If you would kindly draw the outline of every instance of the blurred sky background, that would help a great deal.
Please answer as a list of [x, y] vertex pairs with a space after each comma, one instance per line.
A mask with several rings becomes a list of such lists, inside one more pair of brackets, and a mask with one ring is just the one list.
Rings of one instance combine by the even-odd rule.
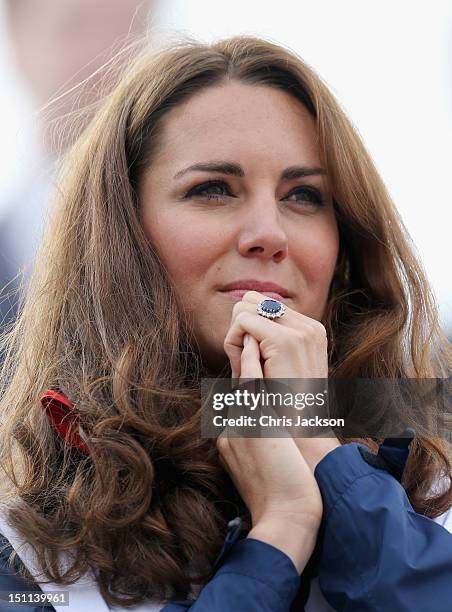
[[[358, 130], [373, 158], [415, 243], [439, 303], [442, 322], [452, 337], [452, 275], [450, 270], [452, 234], [451, 170], [452, 128], [452, 2], [434, 0], [428, 3], [404, 0], [383, 0], [377, 3], [354, 0], [319, 0], [308, 2], [301, 0], [261, 1], [156, 0], [150, 26], [150, 35], [161, 39], [177, 30], [207, 41], [241, 33], [262, 36], [288, 47], [303, 57], [328, 85]], [[0, 155], [0, 220], [8, 198], [22, 178], [36, 148], [35, 126], [37, 118], [29, 92], [15, 71], [5, 24], [5, 8], [2, 0], [0, 11]]]

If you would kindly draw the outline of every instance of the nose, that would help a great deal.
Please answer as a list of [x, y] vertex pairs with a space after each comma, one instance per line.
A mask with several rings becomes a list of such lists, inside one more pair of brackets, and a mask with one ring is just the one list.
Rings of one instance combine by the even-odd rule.
[[278, 209], [277, 202], [271, 198], [267, 198], [265, 202], [261, 200], [241, 210], [240, 229], [238, 240], [238, 249], [241, 255], [247, 257], [259, 257], [265, 259], [272, 259], [275, 261], [281, 261], [288, 255], [288, 238], [286, 233], [281, 224], [280, 213]]

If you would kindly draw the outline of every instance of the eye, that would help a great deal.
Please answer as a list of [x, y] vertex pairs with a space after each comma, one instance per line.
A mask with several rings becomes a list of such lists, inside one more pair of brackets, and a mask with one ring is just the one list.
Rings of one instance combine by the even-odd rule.
[[[218, 180], [206, 182], [195, 186], [186, 193], [183, 197], [189, 199], [195, 197], [201, 197], [210, 200], [215, 200], [219, 201], [227, 197], [233, 197], [228, 185], [225, 181]], [[299, 202], [304, 202], [313, 207], [322, 207], [325, 203], [322, 193], [316, 188], [304, 186], [295, 189], [284, 199], [288, 201]], [[301, 197], [291, 200], [292, 196], [299, 194]], [[215, 189], [218, 193], [205, 193]]]
[[293, 190], [291, 194], [284, 199], [289, 200], [294, 195], [301, 194], [301, 198], [291, 201], [302, 202], [306, 202], [310, 205], [316, 207], [321, 207], [325, 205], [324, 197], [322, 193], [318, 190], [312, 187], [300, 187]]
[[[197, 196], [204, 197], [208, 199], [220, 200], [227, 196], [233, 195], [230, 193], [229, 186], [223, 181], [216, 180], [218, 181], [209, 181], [196, 186], [191, 189], [185, 194], [184, 198], [191, 198]], [[204, 195], [206, 191], [213, 189], [218, 191], [221, 193], [212, 193]], [[220, 192], [226, 189], [226, 193], [222, 193]]]

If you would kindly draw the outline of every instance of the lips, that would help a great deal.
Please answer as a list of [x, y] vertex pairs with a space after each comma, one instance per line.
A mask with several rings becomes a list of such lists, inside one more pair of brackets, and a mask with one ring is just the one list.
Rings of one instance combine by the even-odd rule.
[[287, 298], [292, 296], [287, 289], [273, 282], [261, 281], [254, 279], [247, 279], [245, 280], [238, 280], [224, 286], [219, 290], [223, 292], [242, 291], [242, 295], [248, 291], [253, 290], [264, 294], [269, 297], [273, 297], [276, 299]]
[[[244, 294], [250, 290], [248, 289], [236, 289], [234, 290], [225, 291], [221, 290], [220, 292], [224, 294], [224, 295], [233, 299], [242, 299]], [[275, 292], [265, 291], [263, 294], [269, 298], [275, 299], [280, 301], [285, 302], [288, 298], [282, 296], [278, 293]]]

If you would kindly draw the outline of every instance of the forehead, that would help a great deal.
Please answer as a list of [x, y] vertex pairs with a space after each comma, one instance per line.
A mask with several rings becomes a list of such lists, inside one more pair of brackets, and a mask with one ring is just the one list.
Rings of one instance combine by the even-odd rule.
[[240, 161], [236, 156], [259, 158], [263, 161], [278, 160], [279, 164], [310, 163], [319, 163], [315, 121], [303, 105], [287, 93], [268, 86], [230, 82], [204, 89], [167, 113], [163, 119], [163, 148], [157, 162], [169, 164], [173, 167], [188, 162], [222, 158]]

